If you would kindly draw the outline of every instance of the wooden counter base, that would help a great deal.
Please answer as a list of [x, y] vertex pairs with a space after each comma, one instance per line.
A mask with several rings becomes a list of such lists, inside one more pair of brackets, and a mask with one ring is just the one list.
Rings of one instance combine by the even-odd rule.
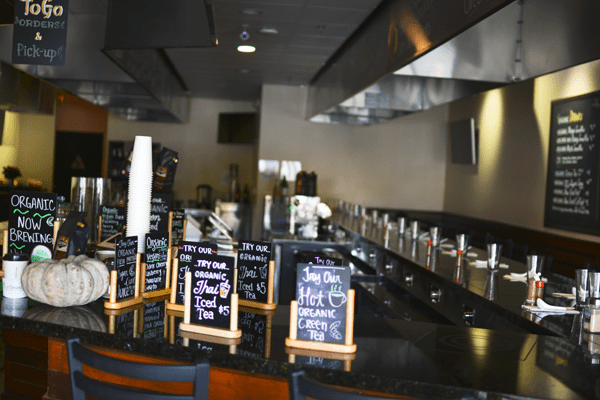
[[[210, 373], [209, 400], [218, 400], [242, 399], [249, 400], [285, 400], [289, 399], [287, 379], [238, 371], [211, 366]], [[48, 390], [43, 399], [54, 400], [70, 399], [71, 395], [70, 388], [67, 350], [65, 341], [53, 338], [48, 338]], [[152, 390], [158, 390], [175, 394], [189, 394], [192, 390], [191, 384], [157, 382], [136, 380], [119, 377], [114, 375], [96, 371], [94, 376], [108, 382], [122, 384]], [[88, 346], [93, 350], [117, 358], [137, 362], [164, 364], [183, 364], [172, 360], [161, 358], [144, 356], [128, 352], [92, 346]], [[401, 396], [391, 396], [379, 393], [360, 391], [369, 394], [392, 398], [412, 398]]]

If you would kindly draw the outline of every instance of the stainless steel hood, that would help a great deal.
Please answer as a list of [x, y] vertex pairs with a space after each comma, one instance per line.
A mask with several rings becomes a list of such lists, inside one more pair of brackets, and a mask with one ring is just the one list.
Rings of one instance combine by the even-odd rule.
[[47, 114], [53, 114], [54, 110], [54, 96], [55, 90], [53, 86], [43, 81], [36, 77], [21, 71], [6, 63], [0, 61], [0, 110], [17, 112]]
[[[597, 0], [527, 0], [521, 1], [465, 0], [449, 0], [444, 2], [424, 1], [392, 1], [379, 8], [361, 28], [335, 55], [313, 80], [309, 88], [307, 116], [313, 122], [369, 124], [427, 109], [500, 86], [536, 77], [600, 58], [600, 5]], [[451, 20], [440, 27], [434, 28], [439, 22]]]

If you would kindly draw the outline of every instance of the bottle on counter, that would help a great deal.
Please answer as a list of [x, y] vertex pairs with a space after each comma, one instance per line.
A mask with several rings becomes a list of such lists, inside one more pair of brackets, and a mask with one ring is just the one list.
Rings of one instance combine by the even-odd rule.
[[242, 194], [242, 202], [246, 204], [250, 204], [250, 191], [249, 186], [247, 183], [244, 187]]
[[590, 286], [589, 304], [584, 307], [583, 314], [583, 330], [593, 333], [600, 333], [600, 272], [589, 272], [589, 288]]
[[239, 168], [238, 164], [230, 164], [230, 180], [231, 178], [229, 198], [231, 202], [240, 202], [240, 196], [239, 173]]
[[543, 299], [544, 289], [544, 281], [541, 280], [536, 282], [536, 298], [535, 302], [537, 305], [537, 299]]
[[306, 182], [307, 175], [305, 171], [301, 171], [297, 174], [296, 178], [295, 187], [295, 195], [304, 195], [303, 191], [305, 190]]
[[282, 196], [287, 197], [288, 195], [288, 184], [285, 176], [284, 176], [281, 183], [281, 194]]

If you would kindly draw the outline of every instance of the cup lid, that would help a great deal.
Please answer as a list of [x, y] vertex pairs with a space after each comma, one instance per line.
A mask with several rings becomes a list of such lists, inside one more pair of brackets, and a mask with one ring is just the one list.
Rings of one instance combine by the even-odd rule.
[[29, 261], [29, 257], [28, 255], [24, 253], [8, 252], [3, 258], [4, 261]]

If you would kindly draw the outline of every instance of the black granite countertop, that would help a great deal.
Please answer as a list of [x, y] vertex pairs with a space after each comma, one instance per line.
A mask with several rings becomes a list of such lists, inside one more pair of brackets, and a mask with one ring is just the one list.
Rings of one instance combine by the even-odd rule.
[[[360, 238], [360, 243], [354, 243], [354, 247], [362, 245], [361, 252], [353, 251], [354, 255], [370, 265], [373, 269], [373, 273], [384, 277], [393, 283], [405, 288], [405, 264], [417, 268], [421, 274], [443, 281], [446, 288], [452, 291], [477, 300], [495, 315], [501, 316], [527, 332], [560, 336], [568, 338], [572, 335], [572, 329], [576, 322], [576, 314], [552, 314], [530, 313], [522, 308], [527, 296], [527, 285], [525, 281], [511, 280], [505, 279], [505, 275], [513, 273], [521, 274], [526, 272], [526, 264], [505, 257], [501, 258], [502, 268], [493, 273], [488, 272], [485, 264], [487, 257], [486, 251], [478, 248], [470, 248], [459, 270], [456, 265], [456, 254], [451, 252], [455, 242], [451, 239], [446, 238], [439, 249], [434, 250], [428, 262], [426, 240], [411, 241], [409, 234], [399, 238], [397, 231], [392, 233], [386, 248], [382, 230], [373, 229], [365, 236], [360, 236], [353, 231], [340, 225], [349, 235]], [[571, 293], [574, 283], [573, 279], [549, 272], [544, 272], [543, 276], [547, 279], [543, 299], [547, 304], [570, 307], [574, 305], [574, 300], [553, 296], [554, 293]], [[374, 247], [383, 251], [373, 252]], [[390, 263], [390, 258], [399, 261]]]
[[238, 316], [243, 335], [241, 343], [235, 347], [199, 337], [180, 335], [178, 327], [182, 314], [165, 310], [165, 301], [150, 301], [117, 315], [109, 315], [100, 301], [81, 307], [62, 309], [41, 305], [26, 299], [19, 301], [3, 298], [0, 327], [64, 339], [76, 333], [84, 343], [183, 361], [191, 361], [198, 355], [207, 356], [213, 366], [285, 378], [290, 368], [301, 366], [310, 375], [325, 383], [360, 389], [427, 398], [484, 398], [488, 399], [521, 398], [544, 398], [583, 399], [600, 398], [600, 366], [592, 363], [591, 353], [600, 351], [597, 346], [591, 351], [566, 339], [541, 335], [499, 332], [493, 330], [450, 326], [360, 315], [356, 316], [354, 339], [358, 348], [355, 358], [351, 361], [315, 356], [291, 355], [285, 344], [289, 328], [289, 306], [278, 306], [274, 315], [265, 316], [242, 309]]

